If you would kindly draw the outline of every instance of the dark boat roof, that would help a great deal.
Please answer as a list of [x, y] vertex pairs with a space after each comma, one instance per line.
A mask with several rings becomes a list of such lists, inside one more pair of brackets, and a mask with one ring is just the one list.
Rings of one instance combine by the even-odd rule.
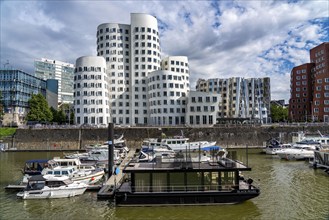
[[26, 161], [26, 163], [36, 163], [34, 162], [41, 163], [46, 163], [50, 160], [48, 159], [34, 159]]
[[41, 175], [33, 175], [35, 176], [31, 176], [29, 179], [29, 181], [46, 181], [46, 179]]
[[153, 172], [168, 172], [166, 171], [175, 172], [198, 172], [202, 171], [206, 172], [223, 171], [235, 171], [239, 170], [244, 171], [249, 171], [252, 169], [241, 163], [242, 162], [232, 160], [227, 158], [224, 158], [217, 161], [205, 162], [188, 162], [184, 161], [168, 162], [136, 162], [132, 161], [125, 167], [123, 171], [124, 173]]
[[322, 144], [320, 142], [313, 140], [303, 140], [295, 143], [300, 144], [311, 144], [309, 145], [316, 144]]

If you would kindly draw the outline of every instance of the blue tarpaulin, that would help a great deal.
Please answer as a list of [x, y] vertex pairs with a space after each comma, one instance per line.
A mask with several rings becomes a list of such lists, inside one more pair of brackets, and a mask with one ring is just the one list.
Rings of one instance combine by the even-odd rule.
[[118, 167], [116, 167], [115, 171], [115, 175], [119, 174], [120, 172], [120, 168]]
[[205, 147], [200, 149], [207, 151], [214, 150], [218, 150], [223, 149], [219, 146], [212, 146], [208, 147]]

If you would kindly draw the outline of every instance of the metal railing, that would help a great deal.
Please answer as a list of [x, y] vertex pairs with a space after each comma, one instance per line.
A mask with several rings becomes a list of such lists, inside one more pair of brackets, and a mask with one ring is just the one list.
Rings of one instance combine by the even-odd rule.
[[172, 185], [168, 186], [164, 185], [151, 186], [147, 185], [142, 185], [144, 186], [136, 186], [131, 189], [135, 192], [199, 192], [212, 191], [216, 191], [229, 192], [236, 189], [239, 189], [239, 185], [189, 185], [185, 186], [179, 185]]

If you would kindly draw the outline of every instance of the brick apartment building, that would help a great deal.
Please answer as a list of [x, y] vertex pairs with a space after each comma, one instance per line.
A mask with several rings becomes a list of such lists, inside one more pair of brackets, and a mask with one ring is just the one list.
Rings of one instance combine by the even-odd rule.
[[310, 63], [303, 64], [299, 66], [294, 67], [291, 72], [291, 96], [289, 102], [289, 116], [290, 120], [295, 121], [329, 122], [329, 42], [324, 42], [310, 50]]

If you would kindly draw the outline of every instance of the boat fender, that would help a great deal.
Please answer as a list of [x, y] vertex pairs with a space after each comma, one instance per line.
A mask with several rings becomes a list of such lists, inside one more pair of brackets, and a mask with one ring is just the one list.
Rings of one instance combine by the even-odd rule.
[[253, 182], [253, 181], [250, 177], [247, 181], [248, 184], [252, 184]]

